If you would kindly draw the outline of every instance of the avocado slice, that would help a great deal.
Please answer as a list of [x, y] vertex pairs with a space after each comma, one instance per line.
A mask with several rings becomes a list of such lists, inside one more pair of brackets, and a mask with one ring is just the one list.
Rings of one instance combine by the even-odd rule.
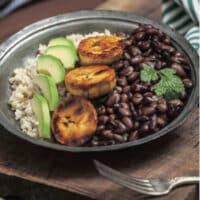
[[51, 55], [59, 59], [60, 59], [60, 60], [63, 64], [66, 69], [71, 69], [75, 67], [75, 64], [78, 59], [76, 52], [77, 51], [73, 51], [75, 50], [71, 48], [66, 46], [61, 45], [57, 45], [57, 46], [48, 47], [46, 53], [47, 55]]
[[76, 48], [74, 44], [71, 40], [64, 37], [56, 37], [58, 38], [54, 38], [49, 41], [48, 47], [60, 45], [67, 46], [75, 50], [76, 52]]
[[64, 80], [65, 74], [65, 69], [61, 61], [57, 58], [50, 55], [41, 55], [38, 57], [37, 66], [37, 72], [40, 73], [49, 75], [53, 78], [56, 83], [56, 84], [62, 82]]
[[31, 101], [32, 109], [39, 123], [38, 127], [39, 129], [39, 136], [43, 138], [49, 139], [51, 138], [50, 123], [50, 114], [48, 106], [48, 103], [46, 99], [42, 95], [36, 94], [35, 94], [32, 99]]
[[58, 92], [55, 81], [49, 76], [48, 75], [40, 74], [36, 74], [33, 79], [35, 83], [36, 84], [37, 84], [40, 89], [41, 89], [42, 93], [46, 99], [47, 99], [50, 111], [53, 111], [58, 106], [59, 100]]

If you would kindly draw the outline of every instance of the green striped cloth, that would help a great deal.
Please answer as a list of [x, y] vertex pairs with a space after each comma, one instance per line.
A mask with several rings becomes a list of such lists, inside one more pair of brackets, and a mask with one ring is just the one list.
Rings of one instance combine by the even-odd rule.
[[168, 25], [172, 28], [179, 32], [181, 34], [185, 36], [185, 37], [190, 43], [197, 51], [200, 56], [200, 29], [199, 24], [200, 4], [200, 0], [161, 0], [163, 1], [162, 8], [162, 22]]

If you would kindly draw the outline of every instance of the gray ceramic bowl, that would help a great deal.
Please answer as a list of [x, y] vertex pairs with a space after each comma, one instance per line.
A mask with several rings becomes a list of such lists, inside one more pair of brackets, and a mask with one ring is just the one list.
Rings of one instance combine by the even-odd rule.
[[[193, 110], [198, 99], [198, 57], [196, 53], [187, 41], [181, 36], [166, 26], [146, 18], [129, 13], [112, 11], [82, 11], [80, 12], [70, 13], [46, 19], [26, 27], [14, 35], [0, 46], [0, 121], [1, 125], [5, 127], [9, 132], [21, 138], [34, 144], [53, 149], [72, 152], [87, 152], [108, 151], [122, 149], [139, 145], [152, 141], [170, 132], [182, 124]], [[164, 128], [158, 132], [136, 141], [109, 146], [93, 147], [70, 147], [61, 145], [40, 139], [35, 139], [23, 134], [20, 130], [18, 123], [14, 120], [14, 116], [7, 103], [10, 93], [8, 80], [12, 73], [14, 68], [20, 67], [23, 65], [23, 61], [28, 57], [37, 55], [36, 54], [39, 43], [47, 43], [50, 38], [61, 35], [65, 35], [73, 33], [80, 33], [82, 34], [97, 31], [101, 32], [108, 28], [112, 32], [130, 32], [137, 27], [137, 23], [151, 24], [169, 35], [172, 39], [174, 45], [184, 54], [187, 59], [191, 69], [192, 79], [194, 87], [188, 102], [180, 115]]]

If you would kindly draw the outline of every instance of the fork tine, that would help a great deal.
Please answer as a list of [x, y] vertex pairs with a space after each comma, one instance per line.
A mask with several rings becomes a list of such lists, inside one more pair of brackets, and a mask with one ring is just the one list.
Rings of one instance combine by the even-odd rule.
[[[149, 183], [151, 182], [147, 179], [143, 179], [134, 177], [130, 177], [128, 175], [128, 178], [130, 178], [131, 182], [133, 182], [142, 186], [153, 186]], [[97, 168], [99, 165], [99, 167], [107, 170], [108, 171], [117, 173], [121, 175], [125, 175], [111, 168], [100, 162], [96, 160], [94, 162]]]
[[[121, 173], [103, 164], [98, 161], [95, 160], [94, 162], [96, 167], [100, 174], [113, 181], [115, 181], [114, 182], [126, 187], [139, 192], [141, 193], [150, 194], [155, 191], [151, 184], [147, 182], [149, 184], [147, 185], [141, 185], [145, 183], [139, 182], [140, 179], [137, 178], [136, 182], [135, 179], [135, 178], [130, 177], [127, 175]], [[144, 180], [147, 181], [149, 180]], [[138, 184], [139, 183], [141, 184]]]

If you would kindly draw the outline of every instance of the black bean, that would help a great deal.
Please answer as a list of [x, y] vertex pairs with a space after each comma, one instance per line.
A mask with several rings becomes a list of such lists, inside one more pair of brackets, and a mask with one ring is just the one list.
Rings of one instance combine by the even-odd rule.
[[139, 72], [132, 72], [127, 78], [128, 81], [130, 82], [134, 82], [139, 76]]
[[143, 58], [141, 55], [138, 55], [134, 57], [131, 59], [131, 64], [134, 65], [138, 64], [142, 62]]
[[129, 93], [131, 89], [131, 87], [132, 86], [128, 85], [124, 87], [123, 88], [123, 93]]
[[162, 62], [162, 67], [166, 67], [167, 65], [167, 63], [166, 62]]
[[98, 117], [98, 122], [101, 124], [106, 124], [108, 122], [109, 118], [109, 117], [105, 115], [102, 115]]
[[185, 58], [176, 56], [172, 56], [170, 59], [171, 61], [177, 63], [182, 64], [186, 64], [187, 62]]
[[124, 68], [128, 68], [126, 67], [130, 66], [130, 64], [128, 60], [124, 60], [123, 62]]
[[165, 36], [162, 40], [164, 43], [169, 45], [171, 42], [171, 40], [169, 36], [165, 35]]
[[150, 129], [154, 131], [156, 130], [157, 120], [157, 115], [155, 114], [153, 114], [150, 120]]
[[142, 115], [144, 116], [137, 116], [136, 119], [140, 122], [144, 122], [149, 120], [149, 117], [147, 116]]
[[114, 134], [113, 139], [117, 140], [116, 141], [116, 142], [121, 143], [125, 142], [125, 140], [123, 136], [116, 134]]
[[157, 119], [156, 123], [157, 123], [159, 127], [164, 127], [166, 125], [167, 121], [162, 117], [157, 117]]
[[155, 66], [156, 70], [157, 68], [158, 70], [162, 68], [162, 62], [159, 60], [157, 60]]
[[134, 35], [134, 38], [139, 41], [144, 39], [145, 37], [145, 32], [143, 31], [141, 32], [139, 32]]
[[165, 99], [160, 99], [158, 102], [157, 107], [158, 111], [162, 112], [166, 112], [168, 108], [167, 105], [167, 103]]
[[[130, 100], [133, 96], [133, 95], [131, 91], [129, 91], [128, 96]], [[130, 87], [130, 89], [131, 89], [131, 88]]]
[[155, 113], [155, 107], [150, 105], [151, 106], [146, 107], [148, 106], [145, 107], [141, 107], [143, 108], [141, 110], [143, 115], [147, 116], [151, 115]]
[[123, 123], [127, 126], [128, 129], [131, 129], [133, 127], [133, 123], [130, 117], [123, 117], [122, 119]]
[[92, 140], [91, 143], [92, 146], [98, 146], [99, 144], [99, 142], [95, 140]]
[[140, 127], [139, 131], [142, 133], [145, 133], [149, 131], [149, 124], [145, 122], [146, 123], [143, 123]]
[[133, 131], [129, 134], [128, 139], [128, 141], [133, 141], [138, 139], [138, 131]]
[[175, 68], [175, 70], [177, 74], [178, 75], [184, 78], [185, 76], [186, 78], [186, 73], [184, 69], [181, 65], [177, 63], [173, 63], [171, 66], [174, 70]]
[[179, 106], [183, 106], [183, 102], [179, 99], [173, 99], [169, 101], [168, 100], [168, 104], [171, 106], [175, 106], [175, 107]]
[[127, 52], [125, 52], [123, 56], [124, 56], [125, 59], [130, 60], [131, 58], [130, 54]]
[[120, 95], [116, 93], [113, 93], [108, 99], [106, 103], [108, 107], [109, 105], [110, 107], [115, 104], [119, 102], [120, 98]]
[[152, 28], [150, 28], [146, 30], [146, 33], [152, 35], [157, 35], [158, 33], [158, 29]]
[[116, 127], [115, 132], [120, 134], [124, 133], [127, 129], [125, 125], [120, 121], [118, 120], [114, 120], [113, 126], [114, 125]]
[[134, 129], [138, 129], [139, 128], [139, 124], [141, 124], [137, 121], [134, 121], [133, 123], [133, 127]]
[[101, 115], [106, 113], [106, 109], [105, 106], [102, 106], [98, 108], [97, 111], [98, 114]]
[[130, 54], [134, 57], [138, 55], [141, 55], [142, 52], [141, 51], [138, 47], [133, 46], [132, 45], [129, 49]]
[[139, 64], [139, 67], [141, 70], [148, 65], [146, 62], [143, 62]]
[[122, 94], [121, 94], [120, 98], [120, 102], [127, 102], [128, 100], [128, 95], [124, 93]]
[[152, 48], [148, 48], [143, 54], [143, 56], [148, 56], [153, 52]]
[[113, 107], [114, 109], [118, 109], [120, 106], [120, 104], [118, 103], [114, 104]]
[[109, 117], [110, 120], [115, 120], [116, 119], [116, 115], [114, 114], [110, 114]]
[[162, 55], [155, 52], [153, 54], [158, 60], [156, 61], [160, 61], [162, 59]]
[[187, 98], [187, 93], [185, 92], [183, 92], [180, 97], [181, 100], [186, 100]]
[[121, 69], [121, 67], [122, 69], [124, 65], [123, 61], [119, 61], [111, 66], [113, 67], [113, 68], [117, 70]]
[[[133, 141], [137, 139], [139, 135], [144, 136], [148, 133], [153, 133], [160, 130], [163, 127], [177, 115], [183, 107], [187, 99], [189, 90], [187, 88], [192, 88], [192, 82], [189, 78], [190, 67], [182, 53], [175, 49], [171, 43], [170, 37], [158, 29], [155, 28], [150, 25], [142, 25], [135, 29], [132, 35], [122, 34], [124, 44], [125, 46], [122, 58], [111, 66], [116, 70], [117, 80], [117, 85], [113, 92], [107, 97], [101, 100], [102, 105], [106, 104], [106, 106], [101, 106], [97, 109], [98, 119], [98, 124], [96, 134], [92, 139], [89, 144], [93, 146], [106, 145], [111, 145], [117, 143], [122, 143], [128, 141]], [[186, 90], [180, 97], [180, 99], [174, 99], [167, 102], [165, 98], [158, 97], [155, 95], [154, 86], [158, 81], [152, 81], [149, 83], [142, 82], [140, 79], [140, 72], [146, 65], [151, 66], [156, 69], [159, 70], [165, 67], [171, 67], [176, 70], [177, 75], [182, 78]], [[117, 134], [112, 134], [114, 130]]]
[[171, 56], [169, 52], [165, 50], [162, 52], [163, 59], [168, 60], [169, 60]]
[[112, 114], [114, 113], [114, 111], [112, 107], [110, 107], [106, 109], [107, 111], [107, 113]]
[[129, 105], [127, 103], [124, 102], [120, 103], [119, 104], [119, 108], [120, 106], [124, 108], [129, 109]]
[[147, 29], [153, 28], [153, 26], [149, 24], [143, 24], [143, 26], [146, 30]]
[[117, 35], [115, 36], [118, 36], [122, 38], [122, 39], [126, 39], [128, 35], [124, 34], [126, 33], [120, 32], [115, 34]]
[[193, 85], [191, 80], [189, 79], [185, 79], [184, 78], [183, 83], [186, 88], [191, 88], [192, 86]]
[[165, 34], [160, 30], [158, 30], [158, 37], [162, 39], [166, 34]]
[[138, 93], [135, 93], [132, 98], [132, 103], [133, 101], [134, 105], [137, 105], [141, 103], [143, 99], [143, 98], [142, 94]]
[[138, 32], [144, 31], [145, 29], [145, 27], [140, 25], [139, 26], [139, 27], [135, 29], [134, 30], [132, 33], [132, 35]]
[[122, 76], [127, 76], [131, 75], [134, 70], [132, 66], [128, 66], [130, 67], [125, 68], [119, 73], [121, 77]]
[[156, 101], [155, 100], [152, 95], [152, 97], [149, 96], [145, 96], [144, 99], [145, 104], [150, 104]]
[[101, 135], [105, 137], [105, 138], [112, 139], [113, 139], [114, 135], [111, 130], [103, 130], [101, 133]]
[[98, 132], [104, 130], [105, 128], [105, 126], [104, 125], [101, 125], [97, 126], [96, 132], [97, 131]]
[[131, 45], [133, 41], [130, 39], [128, 39], [124, 41], [124, 45], [126, 46], [130, 46]]
[[148, 41], [141, 41], [139, 42], [138, 43], [138, 47], [142, 50], [144, 51], [149, 49], [150, 47], [150, 42]]
[[170, 53], [174, 53], [175, 52], [175, 48], [171, 46], [163, 44], [161, 46], [162, 51], [163, 50], [165, 50]]
[[114, 89], [119, 93], [121, 93], [123, 90], [123, 88], [119, 86], [118, 86]]
[[152, 56], [144, 57], [143, 62], [147, 63], [148, 62], [154, 62], [158, 59], [153, 55], [150, 55]]
[[132, 89], [133, 87], [133, 91], [138, 92], [147, 92], [148, 91], [148, 87], [144, 85], [138, 84], [134, 84], [136, 85], [133, 85]]
[[123, 78], [118, 78], [117, 80], [117, 84], [121, 86], [123, 86], [127, 85], [127, 81], [125, 77], [121, 77]]
[[151, 40], [155, 42], [160, 42], [160, 39], [158, 35], [155, 35], [151, 36], [150, 42]]
[[134, 105], [132, 102], [129, 102], [130, 111], [132, 112], [133, 116], [135, 116], [135, 112], [136, 112]]
[[106, 143], [106, 145], [114, 145], [116, 143], [114, 139], [110, 139], [112, 140], [107, 140]]
[[153, 95], [153, 93], [151, 92], [146, 92], [145, 94], [144, 92], [144, 97], [152, 97]]
[[131, 113], [129, 109], [125, 108], [119, 108], [119, 110], [118, 110], [121, 115], [124, 116], [131, 116]]

